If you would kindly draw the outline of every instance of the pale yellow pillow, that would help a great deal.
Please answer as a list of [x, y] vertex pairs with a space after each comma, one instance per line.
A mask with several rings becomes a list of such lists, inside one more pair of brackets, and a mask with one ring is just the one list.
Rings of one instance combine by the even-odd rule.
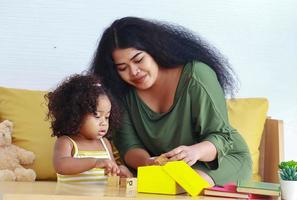
[[52, 159], [53, 146], [55, 139], [51, 135], [50, 125], [49, 121], [45, 121], [47, 111], [47, 107], [44, 99], [45, 91], [39, 91], [15, 89], [0, 87], [0, 121], [7, 119], [12, 121], [14, 126], [12, 135], [13, 137], [12, 143], [35, 153], [36, 157], [34, 163], [31, 167], [36, 171], [38, 180], [53, 180], [57, 178], [53, 168]]
[[[56, 180], [56, 175], [53, 168], [52, 159], [53, 147], [55, 138], [51, 137], [50, 122], [45, 120], [47, 109], [44, 97], [47, 91], [37, 91], [31, 90], [15, 89], [0, 87], [0, 122], [6, 119], [10, 120], [14, 123], [13, 138], [13, 143], [21, 147], [34, 152], [36, 155], [36, 159], [34, 163], [31, 167], [36, 171], [38, 180]], [[267, 99], [261, 98], [248, 98], [244, 99], [227, 100], [227, 102], [229, 119], [232, 126], [238, 130], [243, 136], [249, 146], [253, 162], [253, 175], [256, 180], [259, 180], [259, 149], [260, 141], [263, 130], [268, 108], [268, 103]]]
[[249, 148], [252, 156], [253, 166], [253, 180], [260, 180], [261, 178], [259, 174], [259, 149], [261, 138], [263, 131], [268, 109], [268, 100], [264, 98], [245, 98], [241, 99], [227, 100], [228, 113], [229, 119], [232, 126], [240, 132], [243, 137], [246, 141]]

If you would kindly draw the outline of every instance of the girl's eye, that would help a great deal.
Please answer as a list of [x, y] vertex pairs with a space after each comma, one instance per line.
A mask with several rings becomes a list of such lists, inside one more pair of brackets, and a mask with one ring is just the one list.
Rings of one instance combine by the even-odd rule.
[[109, 118], [109, 117], [108, 115], [107, 117], [104, 118], [108, 120]]

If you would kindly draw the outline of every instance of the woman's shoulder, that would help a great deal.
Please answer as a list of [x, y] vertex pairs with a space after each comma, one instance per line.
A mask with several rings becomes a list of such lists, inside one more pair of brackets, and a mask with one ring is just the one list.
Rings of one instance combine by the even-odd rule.
[[216, 73], [215, 72], [211, 67], [204, 63], [199, 61], [193, 61], [189, 64], [191, 64], [192, 70], [192, 74], [198, 78], [202, 78], [206, 76], [213, 76], [215, 75], [216, 77]]
[[193, 62], [186, 64], [189, 65], [191, 68], [191, 75], [193, 80], [203, 84], [204, 83], [208, 83], [214, 81], [218, 81], [217, 78], [215, 71], [209, 66], [206, 64], [202, 62], [198, 61], [191, 61]]

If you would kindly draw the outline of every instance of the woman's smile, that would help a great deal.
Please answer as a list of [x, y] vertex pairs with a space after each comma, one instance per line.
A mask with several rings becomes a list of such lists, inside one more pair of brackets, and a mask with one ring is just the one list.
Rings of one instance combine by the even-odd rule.
[[144, 82], [145, 82], [145, 80], [147, 76], [147, 74], [143, 74], [145, 75], [138, 76], [132, 79], [132, 83], [133, 82], [136, 84], [140, 84]]

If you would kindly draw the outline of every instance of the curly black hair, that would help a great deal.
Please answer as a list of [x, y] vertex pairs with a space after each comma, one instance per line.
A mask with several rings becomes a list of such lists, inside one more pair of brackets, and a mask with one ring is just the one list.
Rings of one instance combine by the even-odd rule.
[[68, 77], [63, 81], [59, 84], [55, 90], [46, 94], [45, 97], [48, 102], [48, 110], [47, 119], [51, 120], [52, 137], [56, 136], [59, 137], [63, 135], [67, 135], [69, 136], [78, 134], [84, 117], [87, 114], [92, 114], [96, 115], [98, 97], [101, 95], [106, 95], [109, 99], [112, 104], [110, 119], [110, 129], [108, 133], [119, 124], [120, 115], [120, 111], [118, 107], [113, 98], [100, 82], [98, 78], [93, 75], [85, 75], [75, 74]]
[[133, 48], [144, 51], [152, 56], [159, 66], [170, 68], [186, 64], [193, 61], [199, 61], [204, 63], [211, 67], [215, 72], [218, 78], [218, 80], [225, 94], [233, 96], [236, 92], [238, 84], [237, 77], [226, 58], [214, 47], [209, 44], [199, 36], [182, 26], [158, 21], [134, 17], [125, 17], [114, 21], [104, 32], [100, 40], [100, 41], [91, 66], [89, 70], [92, 73], [98, 76], [106, 87], [111, 89], [111, 93], [120, 97], [128, 92], [131, 87], [120, 78], [117, 72], [112, 56], [112, 52], [117, 48], [123, 49], [128, 48]]

